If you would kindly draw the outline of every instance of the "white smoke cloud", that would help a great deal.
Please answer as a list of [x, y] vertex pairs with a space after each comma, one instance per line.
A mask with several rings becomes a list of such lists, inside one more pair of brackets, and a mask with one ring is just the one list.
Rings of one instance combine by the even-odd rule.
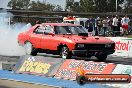
[[[8, 14], [9, 17], [9, 14], [4, 12], [5, 13], [0, 13], [0, 55], [13, 56], [18, 56], [25, 55], [25, 51], [23, 47], [18, 45], [17, 41], [17, 37], [19, 33], [24, 31], [28, 29], [30, 27], [32, 26], [29, 24], [20, 23], [16, 23], [12, 25], [9, 25], [11, 24], [7, 21], [8, 17], [4, 15], [7, 14]], [[3, 16], [1, 15], [4, 14]]]

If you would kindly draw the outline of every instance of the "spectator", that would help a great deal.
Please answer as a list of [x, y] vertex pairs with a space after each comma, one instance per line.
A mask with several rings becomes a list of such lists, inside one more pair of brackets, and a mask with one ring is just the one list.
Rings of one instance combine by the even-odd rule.
[[112, 35], [112, 31], [113, 27], [112, 26], [113, 18], [107, 17], [108, 27], [107, 31], [108, 29], [108, 36]]
[[103, 34], [105, 37], [106, 33], [106, 32], [108, 28], [108, 19], [106, 18], [102, 21], [103, 25]]
[[122, 26], [121, 22], [121, 18], [118, 18], [117, 28], [117, 32], [116, 35], [119, 36], [120, 36], [120, 31]]
[[94, 35], [92, 34], [93, 28], [93, 22], [92, 18], [89, 19], [89, 23], [88, 32], [90, 36]]
[[97, 19], [96, 17], [94, 25], [95, 35], [98, 36], [98, 32], [97, 23]]
[[110, 24], [110, 29], [113, 35], [113, 27], [112, 22], [113, 24], [113, 18], [116, 16], [112, 16], [110, 19], [109, 26]]
[[126, 14], [122, 19], [121, 21], [122, 25], [122, 27], [124, 31], [125, 34], [128, 34], [128, 24], [130, 21], [130, 20], [127, 16]]
[[117, 16], [116, 15], [113, 19], [112, 25], [113, 27], [113, 36], [115, 37], [116, 36], [117, 28], [118, 24], [117, 26], [118, 22]]
[[99, 34], [101, 33], [102, 23], [102, 21], [99, 16], [97, 19], [97, 26]]

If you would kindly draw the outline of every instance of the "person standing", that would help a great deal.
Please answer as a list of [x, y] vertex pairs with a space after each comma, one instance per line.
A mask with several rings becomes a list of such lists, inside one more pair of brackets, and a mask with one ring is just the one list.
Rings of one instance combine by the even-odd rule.
[[116, 35], [119, 36], [121, 35], [121, 29], [122, 25], [121, 22], [121, 18], [119, 16], [117, 26], [117, 31]]
[[124, 31], [125, 34], [128, 34], [128, 24], [130, 21], [130, 20], [127, 16], [126, 14], [122, 19], [121, 21], [122, 25], [122, 27]]
[[89, 25], [88, 30], [89, 36], [90, 36], [94, 35], [92, 34], [93, 28], [93, 22], [92, 18], [89, 18]]
[[95, 32], [95, 36], [98, 36], [98, 32], [97, 23], [97, 18], [95, 18], [94, 28]]
[[113, 27], [113, 36], [115, 37], [116, 36], [117, 28], [118, 24], [117, 26], [118, 22], [117, 16], [116, 15], [113, 19], [112, 25]]
[[103, 36], [107, 35], [106, 34], [106, 32], [108, 28], [108, 19], [106, 18], [102, 21], [103, 25]]
[[98, 17], [97, 20], [97, 22], [98, 34], [101, 34], [102, 25], [102, 21], [100, 17]]

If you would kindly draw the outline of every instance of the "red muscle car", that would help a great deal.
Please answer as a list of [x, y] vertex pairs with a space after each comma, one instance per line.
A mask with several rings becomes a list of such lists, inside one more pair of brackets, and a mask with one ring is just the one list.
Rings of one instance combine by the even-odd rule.
[[33, 26], [27, 31], [19, 34], [18, 37], [18, 42], [19, 44], [24, 46], [27, 55], [28, 54], [33, 55], [37, 55], [38, 51], [39, 53], [43, 52], [46, 53], [50, 53], [54, 54], [59, 55], [63, 58], [70, 58], [73, 56], [85, 56], [89, 57], [93, 56], [97, 57], [98, 60], [102, 61], [106, 60], [107, 56], [107, 55], [112, 54], [115, 52], [115, 44], [113, 41], [103, 37], [95, 36], [88, 36], [88, 34], [87, 29], [79, 25], [72, 24], [68, 23], [44, 23], [40, 24], [37, 24]]

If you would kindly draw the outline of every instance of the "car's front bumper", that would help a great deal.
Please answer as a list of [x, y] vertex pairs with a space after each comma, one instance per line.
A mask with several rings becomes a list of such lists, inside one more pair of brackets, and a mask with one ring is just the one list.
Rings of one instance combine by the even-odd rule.
[[116, 51], [114, 50], [72, 50], [72, 54], [75, 56], [94, 56], [102, 54], [106, 54], [107, 55], [112, 54]]

